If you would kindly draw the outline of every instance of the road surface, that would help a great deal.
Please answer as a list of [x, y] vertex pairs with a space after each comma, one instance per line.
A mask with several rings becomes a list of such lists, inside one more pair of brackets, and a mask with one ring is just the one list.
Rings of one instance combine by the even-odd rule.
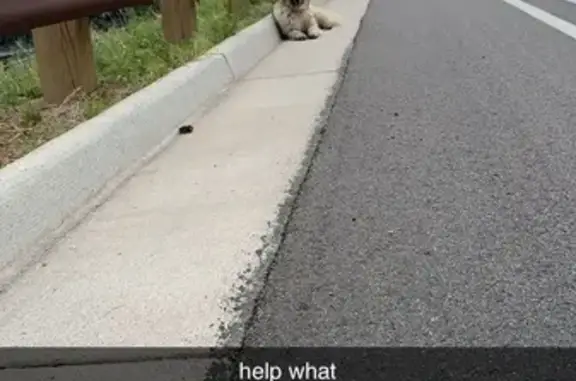
[[[299, 195], [281, 247], [245, 339], [246, 346], [459, 345], [576, 345], [576, 286], [576, 40], [503, 0], [372, 0], [353, 49], [344, 81], [313, 165]], [[576, 23], [576, 5], [560, 0], [531, 0], [531, 4]]]

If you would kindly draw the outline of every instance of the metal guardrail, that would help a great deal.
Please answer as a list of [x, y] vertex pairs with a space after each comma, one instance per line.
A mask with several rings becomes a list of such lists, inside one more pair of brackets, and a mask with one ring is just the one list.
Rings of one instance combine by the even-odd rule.
[[54, 24], [100, 14], [106, 12], [115, 11], [122, 8], [143, 5], [151, 5], [154, 0], [0, 0], [0, 34], [5, 35], [11, 35], [25, 33], [33, 29]]
[[[32, 37], [30, 33], [14, 36], [4, 36], [0, 35], [0, 62], [4, 62], [16, 56], [27, 56], [34, 53], [34, 49], [32, 41]], [[126, 26], [131, 18], [142, 13], [138, 8], [135, 12], [127, 12], [125, 8], [115, 11], [102, 13], [102, 14], [90, 17], [91, 25], [95, 30], [106, 30]], [[145, 12], [150, 11], [150, 6], [143, 6]]]
[[[0, 35], [18, 36], [32, 31], [32, 35], [40, 82], [44, 98], [49, 103], [59, 103], [79, 88], [89, 92], [96, 88], [97, 82], [91, 38], [91, 18], [106, 12], [113, 12], [124, 8], [154, 4], [156, 0], [0, 0]], [[166, 41], [175, 43], [191, 38], [196, 30], [196, 12], [197, 0], [159, 0], [162, 16], [162, 27]], [[14, 56], [14, 50], [3, 51], [0, 56], [5, 59]]]

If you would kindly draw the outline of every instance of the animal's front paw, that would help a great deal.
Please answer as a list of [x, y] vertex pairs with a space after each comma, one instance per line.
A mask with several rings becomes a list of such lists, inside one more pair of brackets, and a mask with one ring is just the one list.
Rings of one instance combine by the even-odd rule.
[[297, 30], [292, 30], [294, 31], [290, 31], [287, 35], [287, 38], [290, 40], [295, 40], [299, 41], [308, 39], [307, 35], [302, 32]]
[[319, 28], [312, 28], [308, 30], [308, 37], [312, 39], [315, 39], [321, 36], [322, 32], [321, 31]]

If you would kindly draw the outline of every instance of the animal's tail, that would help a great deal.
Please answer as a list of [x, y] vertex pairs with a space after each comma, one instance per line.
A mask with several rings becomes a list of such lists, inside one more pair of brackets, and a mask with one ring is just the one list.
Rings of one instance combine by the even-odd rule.
[[310, 9], [313, 13], [320, 27], [324, 29], [329, 29], [338, 26], [342, 24], [342, 18], [336, 13], [326, 9], [311, 5]]

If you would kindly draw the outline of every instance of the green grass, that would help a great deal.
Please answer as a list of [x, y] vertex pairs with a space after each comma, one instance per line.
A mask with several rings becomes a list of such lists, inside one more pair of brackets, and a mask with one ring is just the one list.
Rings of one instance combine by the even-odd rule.
[[197, 57], [228, 37], [261, 18], [270, 11], [271, 0], [252, 0], [250, 8], [241, 16], [230, 14], [227, 10], [227, 0], [201, 0], [198, 9], [198, 32], [193, 40], [178, 45], [170, 44], [164, 40], [158, 15], [152, 11], [134, 17], [126, 27], [114, 29], [104, 32], [93, 32], [94, 52], [99, 83], [98, 89], [90, 94], [76, 94], [63, 104], [55, 107], [48, 107], [42, 103], [38, 76], [33, 58], [15, 59], [0, 67], [0, 168], [24, 155], [40, 145], [101, 112], [115, 103]]

